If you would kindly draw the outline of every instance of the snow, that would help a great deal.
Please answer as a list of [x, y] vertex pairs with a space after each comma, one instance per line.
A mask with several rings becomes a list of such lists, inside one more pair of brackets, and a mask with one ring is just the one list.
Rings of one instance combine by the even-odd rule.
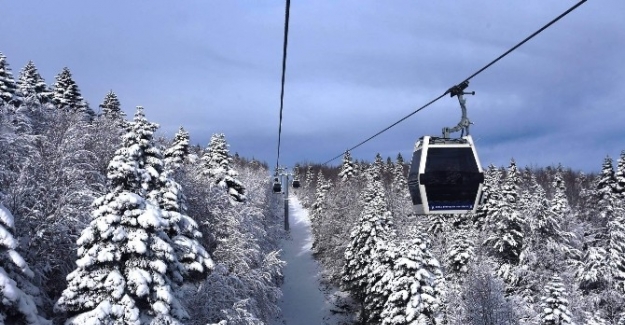
[[5, 225], [12, 229], [13, 227], [14, 229], [14, 220], [13, 216], [9, 211], [4, 205], [0, 204], [0, 221]]
[[289, 197], [290, 236], [282, 242], [282, 259], [288, 263], [284, 268], [284, 283], [282, 287], [283, 296], [279, 304], [283, 314], [281, 319], [274, 320], [271, 324], [276, 325], [284, 324], [289, 325], [328, 325], [341, 324], [344, 317], [332, 313], [331, 309], [337, 309], [332, 302], [331, 294], [326, 294], [320, 283], [320, 268], [312, 255], [312, 244], [313, 240], [308, 211], [302, 207], [299, 201], [295, 196]]

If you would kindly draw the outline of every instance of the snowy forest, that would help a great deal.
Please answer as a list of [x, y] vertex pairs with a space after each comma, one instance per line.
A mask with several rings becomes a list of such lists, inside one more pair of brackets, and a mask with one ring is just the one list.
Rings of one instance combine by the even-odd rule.
[[299, 174], [303, 181], [302, 201], [310, 210], [315, 241], [314, 248], [316, 256], [324, 268], [326, 281], [347, 290], [357, 303], [354, 307], [361, 323], [376, 324], [625, 324], [625, 214], [623, 208], [625, 200], [625, 151], [619, 157], [617, 166], [607, 156], [598, 175], [585, 175], [560, 166], [541, 168], [518, 168], [513, 159], [507, 167], [489, 166], [485, 173], [484, 201], [473, 215], [414, 215], [405, 177], [409, 167], [399, 154], [394, 162], [389, 157], [386, 161], [378, 154], [373, 164], [353, 161], [347, 151], [340, 168], [309, 165]]
[[47, 85], [32, 62], [26, 64], [15, 81], [5, 56], [0, 55], [0, 240], [1, 324], [263, 324], [280, 313], [276, 303], [280, 295], [283, 262], [279, 257], [278, 241], [283, 236], [282, 213], [270, 188], [267, 166], [260, 162], [230, 155], [224, 134], [215, 134], [205, 149], [190, 145], [190, 136], [182, 127], [173, 139], [156, 138], [158, 125], [148, 121], [143, 107], [137, 107], [134, 117], [126, 119], [115, 92], [106, 93], [97, 114], [82, 97], [69, 69], [62, 69], [51, 86]]
[[[134, 117], [127, 117], [114, 91], [105, 94], [96, 112], [84, 98], [67, 67], [48, 85], [30, 61], [14, 78], [6, 57], [0, 54], [0, 297], [0, 324], [268, 324], [280, 314], [279, 302], [285, 264], [280, 255], [280, 241], [287, 236], [283, 228], [282, 196], [272, 193], [272, 172], [266, 163], [231, 154], [225, 135], [216, 132], [205, 147], [191, 145], [190, 135], [182, 126], [172, 139], [158, 136], [158, 124], [148, 120], [149, 108], [136, 107]], [[409, 164], [400, 156], [384, 159], [378, 154], [373, 162], [354, 161], [348, 151], [337, 168], [302, 162], [293, 169], [302, 186], [293, 192], [311, 215], [314, 255], [321, 266], [324, 285], [339, 288], [350, 295], [351, 301], [338, 309], [353, 316], [353, 324], [455, 324], [496, 325], [519, 324], [625, 324], [625, 151], [615, 162], [609, 157], [597, 164], [601, 172], [588, 175], [560, 166], [518, 168], [513, 158], [507, 167], [488, 166], [485, 172], [484, 199], [474, 215], [415, 215], [408, 192], [406, 177]]]

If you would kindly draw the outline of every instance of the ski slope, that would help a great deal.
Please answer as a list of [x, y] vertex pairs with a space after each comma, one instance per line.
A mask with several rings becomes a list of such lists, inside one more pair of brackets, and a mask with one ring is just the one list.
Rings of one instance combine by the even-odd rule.
[[312, 255], [312, 244], [313, 240], [308, 211], [302, 207], [297, 197], [291, 195], [289, 199], [290, 231], [290, 236], [284, 240], [282, 246], [283, 252], [282, 257], [287, 263], [284, 269], [284, 283], [282, 287], [283, 297], [279, 304], [283, 314], [281, 318], [274, 321], [271, 325], [335, 325], [348, 323], [345, 316], [331, 311], [337, 309], [333, 302], [337, 294], [334, 290], [324, 290], [320, 283], [320, 267]]

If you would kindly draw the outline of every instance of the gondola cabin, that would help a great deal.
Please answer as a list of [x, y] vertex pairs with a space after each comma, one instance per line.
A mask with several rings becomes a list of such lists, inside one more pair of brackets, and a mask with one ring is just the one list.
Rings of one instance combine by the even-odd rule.
[[296, 189], [301, 187], [299, 186], [301, 185], [299, 180], [298, 179], [294, 179], [292, 182], [292, 187]]
[[471, 136], [453, 139], [424, 136], [416, 143], [409, 174], [408, 183], [411, 199], [417, 214], [459, 214], [474, 212], [481, 198], [484, 175]]
[[279, 180], [279, 178], [275, 177], [277, 178], [274, 178], [273, 188], [273, 192], [276, 193], [280, 193], [282, 192], [282, 188], [281, 184]]

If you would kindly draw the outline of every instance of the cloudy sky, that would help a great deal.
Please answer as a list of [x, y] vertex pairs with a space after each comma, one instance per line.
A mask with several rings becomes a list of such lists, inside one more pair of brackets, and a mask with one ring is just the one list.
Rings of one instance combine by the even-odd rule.
[[[32, 59], [49, 84], [64, 66], [69, 67], [85, 98], [96, 108], [110, 88], [116, 92], [127, 114], [132, 115], [137, 104], [145, 107], [148, 119], [160, 124], [162, 135], [171, 136], [183, 125], [191, 134], [193, 144], [207, 145], [212, 133], [225, 133], [232, 152], [266, 161], [273, 166], [276, 160], [284, 13], [284, 1], [249, 0], [239, 1], [92, 1], [74, 0], [52, 1], [24, 0], [1, 2], [0, 51], [6, 55], [15, 76]], [[437, 97], [577, 2], [572, 0], [544, 1], [443, 0], [439, 1], [411, 0], [292, 0], [284, 114], [281, 164], [290, 165], [296, 162], [325, 162]], [[625, 145], [625, 0], [590, 1], [471, 81], [470, 89], [478, 94], [468, 97], [469, 118], [475, 123], [471, 129], [483, 165], [507, 165], [512, 157], [521, 166], [543, 166], [557, 164], [583, 171], [598, 171], [606, 154], [616, 159]], [[357, 158], [370, 160], [377, 154], [395, 157], [398, 152], [410, 157], [415, 140], [424, 135], [439, 135], [442, 126], [453, 126], [461, 119], [457, 99], [446, 97], [351, 153]]]

